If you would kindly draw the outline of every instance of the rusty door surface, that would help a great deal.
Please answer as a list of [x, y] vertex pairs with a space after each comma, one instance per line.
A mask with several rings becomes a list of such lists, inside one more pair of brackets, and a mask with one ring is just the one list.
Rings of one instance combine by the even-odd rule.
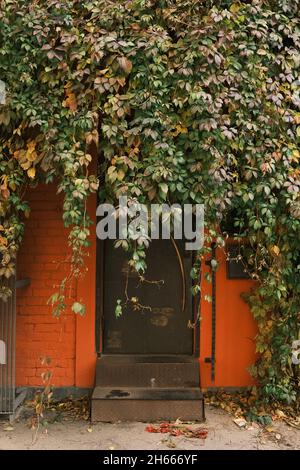
[[[114, 248], [112, 241], [108, 240], [103, 243], [102, 268], [103, 285], [102, 292], [103, 299], [102, 314], [102, 339], [103, 343], [102, 352], [106, 354], [172, 354], [193, 355], [193, 329], [189, 328], [188, 324], [193, 318], [190, 272], [192, 261], [191, 253], [184, 250], [184, 242], [177, 240], [153, 240], [147, 252], [147, 270], [144, 281], [139, 278], [136, 273], [129, 269], [126, 253], [120, 248]], [[115, 312], [118, 298], [123, 303], [123, 314], [117, 318]]]

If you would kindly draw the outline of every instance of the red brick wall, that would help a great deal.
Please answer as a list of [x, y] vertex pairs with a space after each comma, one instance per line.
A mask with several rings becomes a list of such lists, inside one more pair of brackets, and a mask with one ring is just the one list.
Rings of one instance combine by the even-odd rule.
[[41, 375], [48, 367], [41, 364], [41, 357], [47, 356], [51, 358], [50, 368], [53, 373], [52, 384], [56, 386], [70, 386], [75, 384], [75, 357], [76, 319], [74, 314], [70, 310], [58, 319], [54, 318], [51, 313], [51, 307], [47, 305], [47, 300], [55, 290], [53, 286], [58, 284], [67, 273], [67, 266], [65, 262], [68, 251], [67, 241], [68, 231], [63, 227], [62, 216], [62, 199], [56, 195], [55, 185], [41, 186], [29, 192], [27, 198], [32, 209], [31, 216], [26, 222], [26, 226], [24, 242], [18, 257], [17, 279], [30, 277], [31, 285], [17, 291], [17, 340], [16, 363], [16, 377], [17, 385], [35, 386], [42, 385]]

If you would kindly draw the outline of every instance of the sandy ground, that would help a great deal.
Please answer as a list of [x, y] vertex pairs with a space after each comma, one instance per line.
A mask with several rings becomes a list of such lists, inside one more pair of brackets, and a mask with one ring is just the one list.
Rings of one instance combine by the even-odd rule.
[[29, 420], [25, 412], [12, 426], [4, 418], [0, 419], [0, 450], [44, 450], [48, 449], [65, 450], [85, 449], [90, 450], [160, 450], [173, 448], [179, 450], [215, 449], [266, 450], [300, 449], [300, 431], [280, 422], [274, 423], [271, 432], [265, 430], [260, 426], [254, 424], [246, 428], [239, 428], [233, 421], [233, 417], [222, 410], [206, 406], [206, 423], [194, 425], [192, 427], [204, 427], [209, 431], [206, 440], [182, 437], [168, 437], [168, 435], [149, 433], [145, 431], [146, 424], [137, 422], [121, 423], [112, 424], [108, 423], [102, 423], [91, 425], [86, 420], [76, 420], [64, 415], [49, 417], [47, 425], [41, 425], [37, 431], [30, 429]]

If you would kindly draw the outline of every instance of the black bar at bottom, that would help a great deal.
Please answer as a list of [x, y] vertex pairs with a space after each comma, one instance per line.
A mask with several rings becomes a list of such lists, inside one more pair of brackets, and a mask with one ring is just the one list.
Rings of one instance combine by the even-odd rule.
[[[171, 449], [170, 450], [124, 451], [55, 451], [0, 451], [0, 457], [1, 465], [21, 462], [23, 466], [27, 462], [42, 464], [47, 460], [47, 465], [53, 463], [68, 464], [72, 463], [85, 465], [92, 464], [94, 469], [101, 466], [102, 469], [108, 466], [119, 466], [125, 468], [139, 468], [146, 465], [150, 467], [156, 465], [164, 465], [195, 466], [211, 464], [215, 462], [223, 465], [225, 463], [232, 465], [236, 464], [238, 468], [247, 461], [247, 465], [252, 465], [256, 463], [265, 464], [269, 466], [276, 460], [276, 464], [288, 466], [289, 459], [291, 462], [299, 456], [295, 451], [283, 451], [279, 450], [271, 451], [235, 451], [201, 450], [197, 449], [187, 451], [183, 450]], [[199, 446], [206, 444], [199, 443]]]

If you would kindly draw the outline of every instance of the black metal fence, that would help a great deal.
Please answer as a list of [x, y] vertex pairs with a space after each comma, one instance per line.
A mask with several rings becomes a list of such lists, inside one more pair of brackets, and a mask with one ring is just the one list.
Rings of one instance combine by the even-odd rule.
[[8, 286], [12, 291], [12, 296], [6, 301], [0, 300], [0, 414], [11, 414], [14, 412], [15, 392], [15, 375], [16, 327], [16, 285], [15, 278], [11, 278], [8, 282]]

